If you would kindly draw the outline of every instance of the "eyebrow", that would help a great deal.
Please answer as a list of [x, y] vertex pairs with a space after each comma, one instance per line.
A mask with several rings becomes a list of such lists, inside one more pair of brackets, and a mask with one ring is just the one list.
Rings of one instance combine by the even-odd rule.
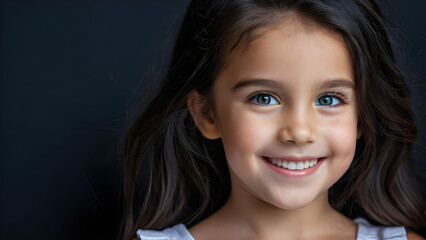
[[[251, 86], [262, 86], [272, 88], [280, 88], [281, 86], [282, 85], [278, 82], [273, 80], [268, 79], [257, 78], [253, 79], [244, 79], [235, 84], [231, 89], [234, 91], [240, 90], [239, 89]], [[318, 89], [343, 88], [355, 89], [353, 82], [347, 79], [334, 79], [330, 80], [325, 80], [320, 83], [319, 82]]]
[[320, 89], [339, 88], [344, 88], [355, 89], [353, 82], [347, 79], [335, 79], [331, 80], [325, 80], [319, 84], [318, 88]]
[[278, 82], [273, 80], [268, 79], [256, 78], [254, 79], [244, 79], [235, 84], [231, 89], [234, 91], [236, 91], [242, 88], [248, 87], [251, 86], [262, 86], [272, 88], [280, 88], [281, 86], [282, 85]]

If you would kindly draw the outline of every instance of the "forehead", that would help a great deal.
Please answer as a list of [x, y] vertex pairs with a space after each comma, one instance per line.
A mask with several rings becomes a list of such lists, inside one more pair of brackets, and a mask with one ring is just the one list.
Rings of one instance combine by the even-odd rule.
[[[258, 36], [244, 47], [240, 46], [228, 55], [224, 71], [230, 68], [244, 71], [248, 74], [257, 70], [267, 71], [269, 69], [272, 71], [279, 69], [287, 69], [287, 72], [301, 72], [312, 71], [317, 73], [347, 75], [347, 78], [353, 79], [353, 68], [352, 59], [349, 51], [343, 38], [337, 33], [319, 25], [313, 21], [307, 20], [296, 15], [285, 17], [279, 24], [262, 30]], [[313, 71], [319, 68], [324, 71]], [[328, 76], [316, 76], [319, 78]]]
[[254, 29], [244, 31], [239, 35], [233, 37], [236, 38], [235, 45], [229, 49], [228, 58], [244, 53], [250, 50], [256, 49], [256, 47], [262, 46], [262, 42], [269, 38], [280, 37], [276, 40], [286, 40], [290, 39], [297, 40], [302, 40], [308, 37], [322, 37], [326, 36], [338, 45], [347, 48], [346, 44], [341, 35], [334, 31], [323, 26], [307, 17], [304, 17], [299, 14], [292, 12], [286, 14], [281, 16], [279, 20], [274, 21], [269, 25], [264, 26]]

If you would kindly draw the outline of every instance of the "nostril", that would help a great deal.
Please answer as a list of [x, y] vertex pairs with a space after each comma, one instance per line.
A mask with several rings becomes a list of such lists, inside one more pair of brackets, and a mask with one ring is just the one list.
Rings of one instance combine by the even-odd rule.
[[299, 144], [303, 144], [315, 142], [317, 138], [317, 134], [315, 130], [306, 126], [303, 127], [299, 126], [297, 127], [290, 127], [281, 129], [278, 133], [278, 138], [281, 142], [285, 142]]

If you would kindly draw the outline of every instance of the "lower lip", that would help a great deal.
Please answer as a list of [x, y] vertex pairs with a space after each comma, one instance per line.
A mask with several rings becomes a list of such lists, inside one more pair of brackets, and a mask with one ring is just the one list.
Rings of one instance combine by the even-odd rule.
[[313, 166], [306, 169], [300, 170], [290, 170], [285, 168], [279, 167], [271, 163], [264, 157], [262, 157], [263, 160], [266, 164], [270, 168], [277, 173], [286, 177], [293, 178], [300, 178], [307, 177], [313, 174], [319, 167], [324, 161], [325, 158], [319, 158], [317, 164]]

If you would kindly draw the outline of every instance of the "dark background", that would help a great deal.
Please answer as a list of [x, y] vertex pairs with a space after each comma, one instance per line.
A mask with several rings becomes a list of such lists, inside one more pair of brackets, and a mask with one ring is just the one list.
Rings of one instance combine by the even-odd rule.
[[[121, 207], [119, 157], [123, 133], [139, 106], [150, 99], [155, 85], [151, 83], [160, 78], [182, 15], [189, 0], [70, 1], [8, 1], [1, 2], [1, 72], [1, 156], [1, 216], [0, 239], [115, 239], [120, 220]], [[391, 5], [385, 4], [386, 14], [400, 29], [398, 34], [393, 34], [397, 42], [396, 51], [403, 70], [411, 79], [414, 109], [419, 129], [419, 137], [415, 152], [415, 159], [420, 169], [425, 169], [426, 141], [425, 113], [426, 107], [426, 14], [426, 1], [402, 1], [392, 0]]]

